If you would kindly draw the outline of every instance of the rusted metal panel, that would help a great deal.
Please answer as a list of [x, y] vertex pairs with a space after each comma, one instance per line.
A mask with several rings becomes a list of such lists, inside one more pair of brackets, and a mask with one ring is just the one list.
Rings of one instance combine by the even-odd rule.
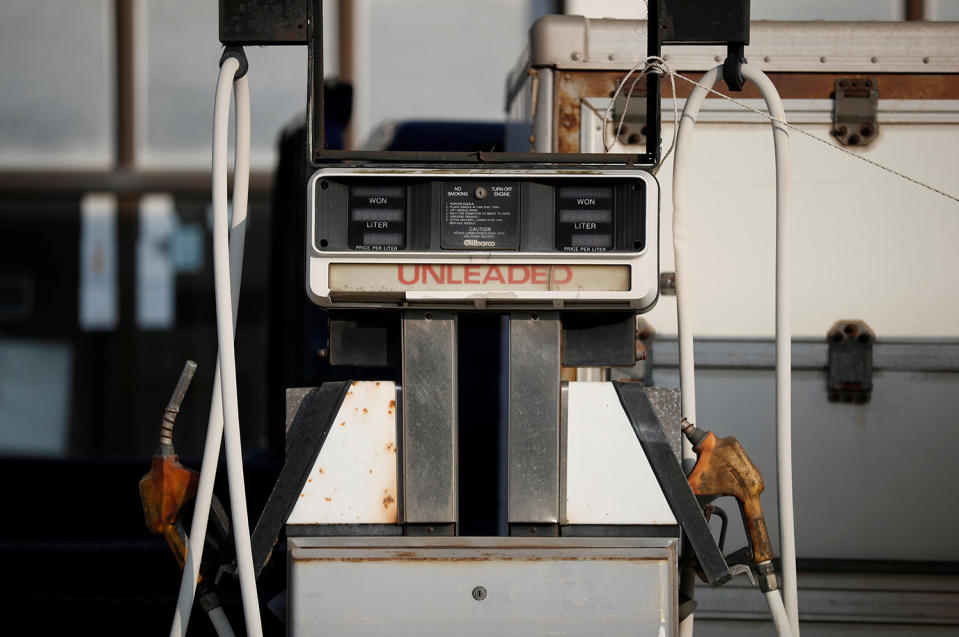
[[308, 478], [287, 521], [291, 525], [341, 524], [395, 524], [398, 518], [396, 410], [396, 383], [385, 381], [364, 381], [352, 383]]
[[[922, 100], [959, 100], [959, 74], [863, 74], [770, 72], [769, 76], [784, 99], [828, 99], [832, 97], [836, 80], [874, 80], [881, 100], [899, 99]], [[627, 74], [622, 71], [603, 71], [584, 70], [558, 72], [555, 87], [555, 100], [554, 115], [557, 152], [580, 152], [581, 112], [586, 98], [610, 98]], [[754, 84], [748, 82], [741, 93], [731, 93], [721, 78], [714, 89], [737, 100], [760, 99], [761, 95]], [[681, 79], [676, 79], [676, 95], [680, 100], [688, 97], [694, 85]], [[632, 96], [636, 98], [645, 96], [645, 85], [641, 82], [636, 84]], [[700, 72], [681, 72], [685, 76], [697, 81], [704, 75]], [[672, 98], [670, 87], [663, 89], [663, 98]], [[711, 92], [706, 99], [722, 99]]]

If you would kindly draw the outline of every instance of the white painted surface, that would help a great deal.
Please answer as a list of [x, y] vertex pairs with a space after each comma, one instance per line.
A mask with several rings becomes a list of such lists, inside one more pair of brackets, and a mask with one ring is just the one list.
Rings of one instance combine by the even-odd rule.
[[[959, 296], [948, 293], [959, 270], [959, 255], [954, 238], [959, 236], [959, 204], [795, 132], [791, 134], [793, 275], [792, 327], [794, 337], [822, 338], [837, 319], [859, 318], [870, 324], [879, 338], [959, 338]], [[690, 273], [696, 337], [739, 338], [772, 338], [774, 331], [774, 177], [772, 139], [768, 123], [739, 117], [724, 104], [705, 113], [694, 134], [689, 218]], [[746, 54], [764, 70], [827, 70], [841, 72], [916, 71], [955, 72], [959, 69], [953, 24], [755, 23], [753, 24], [753, 46], [769, 56]], [[959, 193], [959, 125], [955, 121], [955, 102], [948, 100], [885, 100], [880, 97], [880, 132], [873, 145], [853, 151], [953, 194]], [[787, 117], [821, 138], [830, 140], [831, 100], [798, 100], [786, 102]], [[672, 161], [668, 159], [657, 175], [661, 185], [660, 271], [673, 271], [671, 216]], [[676, 335], [675, 296], [662, 296], [646, 318], [661, 336]], [[716, 63], [702, 58], [708, 47], [670, 47], [671, 63], [681, 68], [703, 68]], [[589, 41], [605, 37], [608, 45], [636, 40], [631, 30], [638, 23], [626, 22], [616, 28], [592, 29]], [[600, 134], [587, 126], [581, 137], [582, 152], [604, 152]], [[672, 142], [673, 118], [670, 99], [663, 107], [663, 151]], [[603, 67], [629, 68], [634, 62], [617, 56], [612, 63], [602, 55]], [[683, 63], [686, 48], [699, 52]], [[810, 41], [815, 43], [816, 56], [808, 55]], [[562, 52], [565, 40], [552, 43]]]
[[117, 250], [116, 225], [117, 207], [116, 195], [108, 193], [87, 193], [81, 200], [80, 268], [78, 296], [78, 322], [82, 330], [113, 330], [118, 323]]
[[146, 194], [140, 201], [139, 212], [139, 233], [136, 252], [137, 266], [136, 318], [138, 327], [142, 329], [170, 329], [175, 325], [176, 303], [175, 273], [171, 244], [178, 223], [173, 196], [167, 193]]
[[611, 383], [589, 382], [570, 382], [568, 386], [568, 400], [566, 466], [566, 499], [562, 524], [649, 524], [674, 525], [676, 521]]
[[396, 393], [395, 383], [384, 381], [362, 381], [353, 383], [336, 417], [320, 453], [287, 522], [291, 524], [392, 524], [397, 522], [397, 484]]
[[[795, 133], [791, 137], [793, 175], [792, 200], [793, 336], [822, 338], [837, 319], [863, 318], [880, 337], [959, 337], [959, 296], [948, 292], [959, 269], [959, 204]], [[774, 330], [774, 174], [771, 136], [768, 125], [706, 123], [697, 127], [693, 144], [689, 219], [690, 283], [693, 288], [695, 336], [772, 338]], [[877, 142], [856, 152], [954, 193], [959, 192], [959, 125], [883, 125]], [[663, 185], [659, 245], [672, 246], [671, 160], [657, 175]], [[662, 297], [646, 318], [661, 335], [676, 334], [675, 297]], [[672, 250], [661, 250], [661, 271], [673, 271]], [[828, 125], [808, 125], [804, 128], [822, 137], [829, 137]], [[671, 141], [672, 126], [664, 120], [663, 143]]]

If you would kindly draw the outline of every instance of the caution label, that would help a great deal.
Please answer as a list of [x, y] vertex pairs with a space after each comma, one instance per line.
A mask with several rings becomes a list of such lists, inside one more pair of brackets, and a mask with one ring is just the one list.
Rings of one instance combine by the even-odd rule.
[[486, 250], [518, 249], [519, 187], [518, 183], [502, 182], [442, 182], [439, 186], [442, 190], [442, 209], [441, 247], [445, 249]]

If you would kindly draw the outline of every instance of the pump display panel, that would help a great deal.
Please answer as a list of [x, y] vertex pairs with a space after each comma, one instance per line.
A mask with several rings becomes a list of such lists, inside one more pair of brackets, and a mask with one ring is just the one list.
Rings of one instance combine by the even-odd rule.
[[586, 308], [649, 310], [658, 298], [658, 252], [659, 187], [651, 173], [636, 169], [583, 169], [557, 170], [498, 168], [335, 168], [320, 169], [308, 182], [307, 292], [313, 301], [325, 307], [419, 307]]

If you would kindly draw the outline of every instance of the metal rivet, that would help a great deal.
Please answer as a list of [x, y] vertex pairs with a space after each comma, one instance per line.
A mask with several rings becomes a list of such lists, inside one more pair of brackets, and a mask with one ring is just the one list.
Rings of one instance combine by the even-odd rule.
[[717, 55], [714, 56], [714, 61], [717, 62], [723, 61], [722, 60], [721, 56]]
[[487, 196], [488, 192], [486, 188], [482, 186], [478, 186], [474, 191], [474, 195], [476, 199], [483, 199]]
[[771, 62], [771, 57], [767, 55], [768, 56], [764, 56], [763, 60], [766, 64], [767, 63]]
[[827, 59], [824, 55], [823, 57], [820, 57], [820, 62], [822, 63], [826, 63]]
[[573, 52], [571, 55], [572, 60], [576, 61], [580, 60], [582, 56], [580, 52]]
[[613, 54], [609, 54], [608, 56], [608, 60], [610, 61], [614, 61], [615, 59], [615, 55]]
[[480, 601], [484, 600], [487, 596], [487, 589], [482, 586], [476, 586], [472, 591], [472, 596], [475, 600]]
[[873, 63], [878, 63], [879, 59], [877, 58], [879, 57], [873, 56], [870, 61]]
[[930, 58], [928, 57], [924, 57], [922, 61], [923, 61], [924, 64], [929, 64], [930, 60]]

